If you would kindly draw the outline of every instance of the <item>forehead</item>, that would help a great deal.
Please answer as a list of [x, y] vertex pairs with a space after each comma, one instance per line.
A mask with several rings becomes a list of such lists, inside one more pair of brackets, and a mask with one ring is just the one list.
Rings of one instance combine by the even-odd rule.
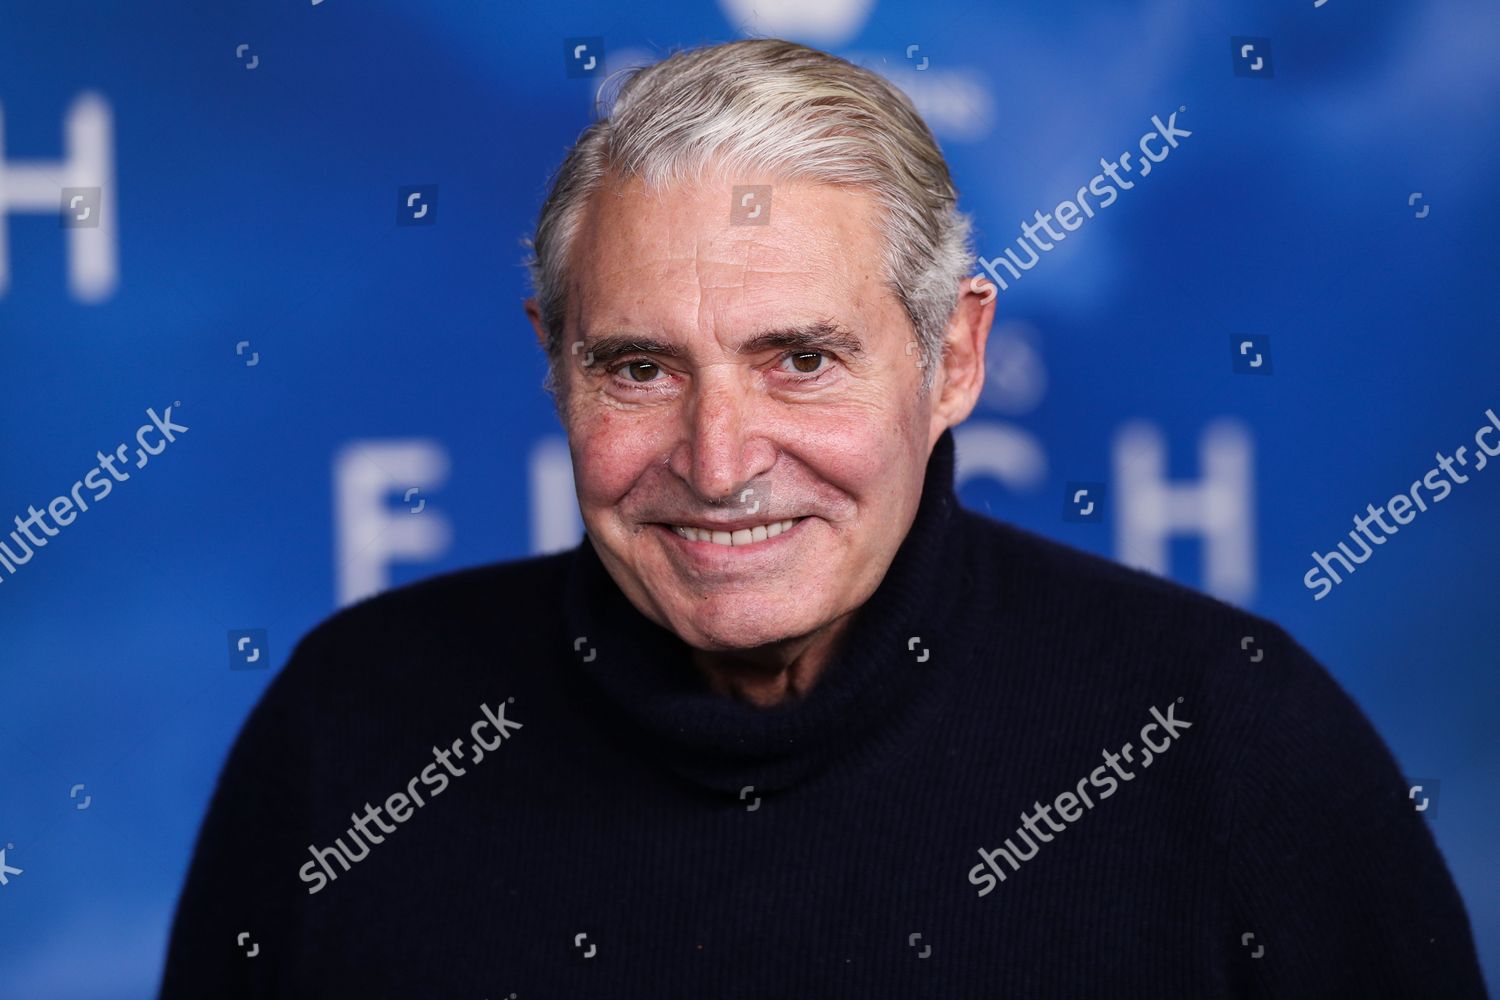
[[[732, 181], [713, 179], [651, 191], [639, 179], [603, 185], [590, 202], [571, 249], [569, 320], [592, 332], [607, 327], [665, 334], [722, 333], [774, 324], [828, 320], [852, 326], [868, 326], [899, 304], [884, 283], [881, 211], [873, 196], [865, 190], [804, 182], [759, 178]], [[764, 225], [744, 221], [747, 212], [736, 204], [736, 189], [752, 184], [769, 186]]]

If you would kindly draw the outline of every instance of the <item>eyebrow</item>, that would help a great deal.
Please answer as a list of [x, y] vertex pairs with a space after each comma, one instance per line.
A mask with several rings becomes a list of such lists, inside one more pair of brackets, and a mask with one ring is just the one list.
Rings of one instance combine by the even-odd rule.
[[[864, 344], [857, 335], [836, 323], [821, 321], [803, 326], [773, 329], [754, 334], [736, 348], [736, 353], [751, 354], [773, 349], [804, 351], [824, 350], [852, 355], [864, 354]], [[595, 364], [607, 364], [627, 354], [644, 353], [679, 359], [686, 354], [680, 345], [664, 340], [627, 334], [609, 334], [585, 341], [584, 348], [591, 353]]]

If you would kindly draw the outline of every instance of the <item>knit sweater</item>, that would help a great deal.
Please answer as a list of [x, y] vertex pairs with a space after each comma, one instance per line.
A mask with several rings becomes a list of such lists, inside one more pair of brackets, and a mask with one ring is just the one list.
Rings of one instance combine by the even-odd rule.
[[1391, 755], [1359, 709], [1320, 665], [1274, 624], [1178, 586], [1040, 538], [962, 508], [954, 495], [952, 432], [935, 445], [916, 518], [890, 567], [812, 690], [797, 701], [764, 709], [713, 692], [678, 638], [638, 613], [611, 579], [587, 537], [574, 550], [438, 576], [344, 609], [306, 635], [247, 720], [222, 772], [179, 903], [163, 980], [163, 997], [765, 998], [1050, 997], [1481, 997], [1484, 993], [1464, 906]]

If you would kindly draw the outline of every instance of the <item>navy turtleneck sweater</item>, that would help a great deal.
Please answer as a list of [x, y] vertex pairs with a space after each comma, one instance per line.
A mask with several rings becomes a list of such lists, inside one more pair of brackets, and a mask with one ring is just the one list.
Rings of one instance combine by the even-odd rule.
[[711, 692], [678, 638], [641, 616], [613, 583], [586, 537], [574, 551], [454, 573], [387, 593], [340, 612], [305, 637], [248, 720], [223, 770], [179, 904], [162, 986], [164, 997], [780, 998], [967, 997], [1483, 997], [1465, 909], [1391, 756], [1362, 714], [1325, 671], [1275, 625], [1174, 585], [1041, 539], [960, 508], [953, 491], [953, 435], [944, 433], [930, 459], [919, 512], [891, 567], [815, 687], [799, 702], [762, 710]]

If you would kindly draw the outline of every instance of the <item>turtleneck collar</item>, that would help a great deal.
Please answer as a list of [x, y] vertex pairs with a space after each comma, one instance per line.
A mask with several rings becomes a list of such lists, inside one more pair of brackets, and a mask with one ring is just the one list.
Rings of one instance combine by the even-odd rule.
[[684, 778], [733, 795], [748, 785], [768, 793], [787, 788], [893, 742], [931, 716], [957, 663], [959, 630], [948, 625], [955, 608], [963, 553], [954, 480], [954, 444], [951, 429], [940, 436], [929, 459], [920, 503], [912, 524], [877, 590], [856, 612], [831, 660], [806, 695], [795, 701], [763, 709], [711, 691], [707, 679], [692, 663], [688, 645], [640, 613], [617, 587], [586, 536], [572, 554], [568, 571], [566, 614], [577, 665], [603, 711], [622, 725], [627, 738]]

